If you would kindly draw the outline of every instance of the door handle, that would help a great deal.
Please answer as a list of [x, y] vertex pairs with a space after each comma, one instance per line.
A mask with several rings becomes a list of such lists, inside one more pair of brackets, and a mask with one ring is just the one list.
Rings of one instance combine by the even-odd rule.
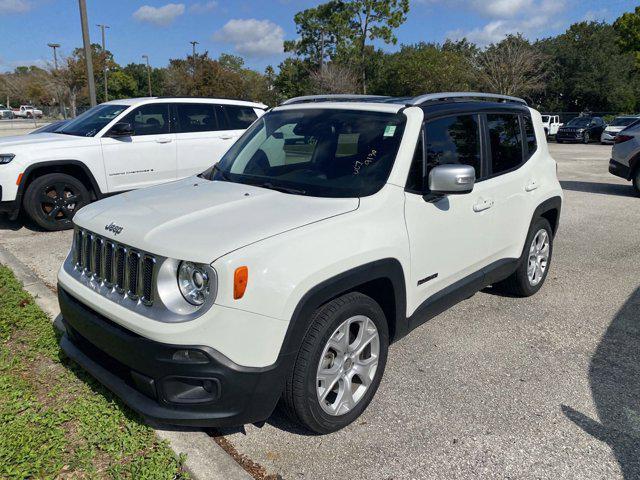
[[538, 183], [534, 180], [531, 180], [525, 187], [525, 191], [528, 192], [534, 191], [535, 190], [539, 187]]
[[172, 139], [170, 138], [158, 138], [160, 139], [156, 139], [156, 142], [161, 144], [170, 143], [172, 142]]
[[484, 199], [479, 199], [479, 201], [473, 205], [473, 208], [474, 212], [479, 212], [490, 209], [494, 204], [494, 201], [491, 199], [486, 200]]
[[219, 138], [223, 140], [229, 140], [234, 138], [234, 136], [230, 135], [221, 135]]

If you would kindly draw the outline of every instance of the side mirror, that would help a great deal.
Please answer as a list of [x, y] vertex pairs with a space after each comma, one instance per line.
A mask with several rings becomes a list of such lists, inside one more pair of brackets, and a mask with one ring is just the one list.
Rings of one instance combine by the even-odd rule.
[[107, 136], [112, 137], [126, 137], [134, 135], [134, 131], [132, 125], [128, 122], [118, 122], [107, 132]]
[[430, 171], [428, 181], [429, 190], [433, 194], [449, 195], [470, 193], [473, 189], [475, 181], [475, 170], [472, 166], [457, 164], [443, 164], [435, 167]]

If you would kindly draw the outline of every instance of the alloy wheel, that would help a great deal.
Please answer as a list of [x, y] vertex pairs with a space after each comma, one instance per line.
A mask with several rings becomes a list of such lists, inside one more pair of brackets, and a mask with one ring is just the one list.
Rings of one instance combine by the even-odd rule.
[[536, 286], [543, 278], [548, 265], [550, 250], [550, 240], [548, 232], [544, 229], [540, 229], [534, 236], [530, 248], [529, 252], [527, 274], [529, 282], [531, 286]]
[[52, 221], [67, 221], [72, 219], [80, 198], [71, 185], [63, 182], [58, 182], [45, 186], [42, 190], [39, 198], [40, 206], [47, 220]]
[[345, 321], [332, 333], [323, 350], [317, 369], [316, 385], [317, 397], [323, 411], [332, 416], [344, 415], [352, 410], [364, 396], [375, 378], [380, 352], [380, 339], [378, 330], [375, 324], [368, 316], [359, 315], [350, 318]]

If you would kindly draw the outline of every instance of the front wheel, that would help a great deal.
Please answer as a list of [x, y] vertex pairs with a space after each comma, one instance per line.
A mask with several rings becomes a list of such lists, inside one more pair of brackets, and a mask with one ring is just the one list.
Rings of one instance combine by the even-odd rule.
[[590, 142], [590, 136], [589, 132], [585, 132], [583, 135], [583, 139], [582, 139], [584, 144], [589, 144]]
[[46, 230], [51, 231], [63, 230], [72, 228], [72, 218], [79, 209], [90, 202], [90, 196], [88, 191], [81, 181], [72, 176], [60, 173], [50, 173], [37, 178], [27, 187], [24, 200], [24, 207], [27, 214], [37, 225]]
[[323, 434], [334, 432], [350, 424], [362, 414], [376, 393], [386, 365], [389, 340], [387, 321], [381, 308], [373, 299], [360, 293], [354, 292], [342, 296], [322, 306], [315, 312], [294, 364], [291, 374], [287, 378], [283, 400], [284, 406], [291, 417], [304, 427], [316, 433]]
[[542, 286], [547, 276], [551, 263], [553, 247], [553, 232], [549, 222], [544, 218], [538, 218], [531, 227], [521, 256], [519, 260], [517, 270], [509, 277], [501, 283], [497, 285], [498, 288], [516, 296], [525, 297], [535, 294]]

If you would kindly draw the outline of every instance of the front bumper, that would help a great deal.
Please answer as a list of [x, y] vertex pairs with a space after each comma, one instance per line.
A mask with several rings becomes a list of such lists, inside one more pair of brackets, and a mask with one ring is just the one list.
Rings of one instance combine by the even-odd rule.
[[21, 196], [19, 195], [16, 199], [8, 201], [2, 201], [2, 186], [0, 186], [0, 214], [5, 214], [9, 215], [10, 219], [14, 220], [18, 217], [20, 210]]
[[578, 142], [583, 140], [583, 134], [578, 132], [568, 132], [558, 131], [556, 135], [556, 140], [568, 142]]
[[611, 132], [607, 132], [605, 131], [601, 136], [601, 143], [613, 144], [617, 135], [617, 133]]
[[609, 166], [609, 173], [629, 181], [631, 177], [631, 170], [629, 166], [622, 164], [618, 162], [613, 159], [610, 159]]
[[[261, 368], [239, 366], [209, 347], [172, 345], [152, 341], [134, 333], [110, 321], [77, 300], [59, 286], [58, 295], [65, 328], [60, 344], [67, 355], [118, 396], [130, 407], [141, 414], [164, 423], [197, 426], [233, 426], [264, 421], [271, 415], [282, 392], [287, 365], [291, 359], [283, 354], [273, 366]], [[172, 360], [172, 355], [179, 350], [199, 351], [199, 363]]]

